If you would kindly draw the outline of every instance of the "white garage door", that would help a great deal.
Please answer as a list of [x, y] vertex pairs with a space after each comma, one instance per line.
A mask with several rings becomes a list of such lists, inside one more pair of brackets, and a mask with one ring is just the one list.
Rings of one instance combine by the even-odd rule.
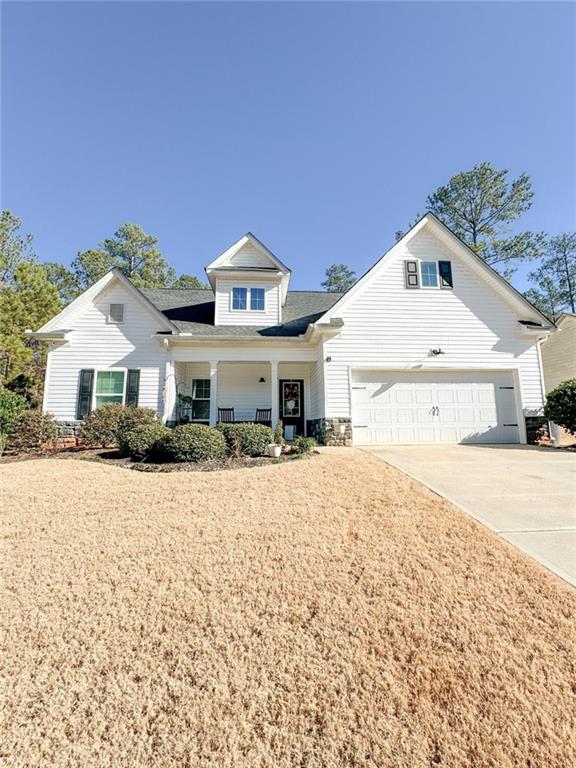
[[395, 443], [519, 443], [514, 382], [511, 372], [416, 372], [354, 371], [352, 378], [352, 414], [354, 444]]

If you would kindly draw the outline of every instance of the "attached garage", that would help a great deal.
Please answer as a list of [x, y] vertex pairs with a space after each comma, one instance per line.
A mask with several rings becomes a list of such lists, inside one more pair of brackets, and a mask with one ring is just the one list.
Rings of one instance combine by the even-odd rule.
[[354, 370], [351, 385], [353, 438], [355, 444], [466, 443], [520, 443], [520, 434], [514, 377], [512, 371], [492, 372], [464, 371], [414, 371]]

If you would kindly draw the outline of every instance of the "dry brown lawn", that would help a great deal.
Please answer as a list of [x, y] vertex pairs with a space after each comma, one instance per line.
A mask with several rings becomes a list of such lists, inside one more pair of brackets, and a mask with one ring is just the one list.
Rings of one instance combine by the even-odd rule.
[[567, 585], [448, 504], [376, 458], [348, 451], [283, 465], [228, 472], [150, 475], [78, 460], [47, 459], [0, 466], [3, 546], [1, 565], [2, 693], [0, 763], [10, 768], [79, 767], [310, 768], [348, 766], [383, 768], [461, 767], [567, 768], [576, 765], [574, 631], [575, 593]]

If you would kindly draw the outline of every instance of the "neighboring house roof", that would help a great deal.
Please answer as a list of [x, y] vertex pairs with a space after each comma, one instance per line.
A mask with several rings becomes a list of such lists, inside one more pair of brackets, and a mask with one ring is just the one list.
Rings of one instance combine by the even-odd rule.
[[309, 324], [317, 322], [340, 298], [344, 294], [332, 292], [310, 291], [289, 291], [282, 312], [282, 325], [264, 327], [241, 325], [214, 325], [214, 295], [211, 289], [140, 289], [150, 302], [162, 312], [180, 332], [204, 336], [226, 336], [295, 337], [305, 333]]

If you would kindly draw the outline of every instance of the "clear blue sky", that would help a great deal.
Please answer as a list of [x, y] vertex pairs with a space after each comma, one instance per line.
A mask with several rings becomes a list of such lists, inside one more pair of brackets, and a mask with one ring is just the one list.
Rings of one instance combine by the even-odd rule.
[[[575, 229], [575, 6], [568, 3], [348, 3], [4, 2], [3, 6], [2, 203], [21, 217], [41, 259], [69, 263], [77, 251], [92, 247], [126, 221], [138, 223], [160, 238], [161, 252], [180, 271], [203, 275], [202, 267], [250, 229], [294, 270], [292, 288], [318, 288], [327, 265], [345, 261], [361, 274], [393, 243], [395, 230], [406, 226], [423, 207], [426, 195], [455, 173], [484, 160], [532, 176], [536, 200], [520, 226], [553, 233]], [[521, 271], [514, 282], [525, 287]]]

